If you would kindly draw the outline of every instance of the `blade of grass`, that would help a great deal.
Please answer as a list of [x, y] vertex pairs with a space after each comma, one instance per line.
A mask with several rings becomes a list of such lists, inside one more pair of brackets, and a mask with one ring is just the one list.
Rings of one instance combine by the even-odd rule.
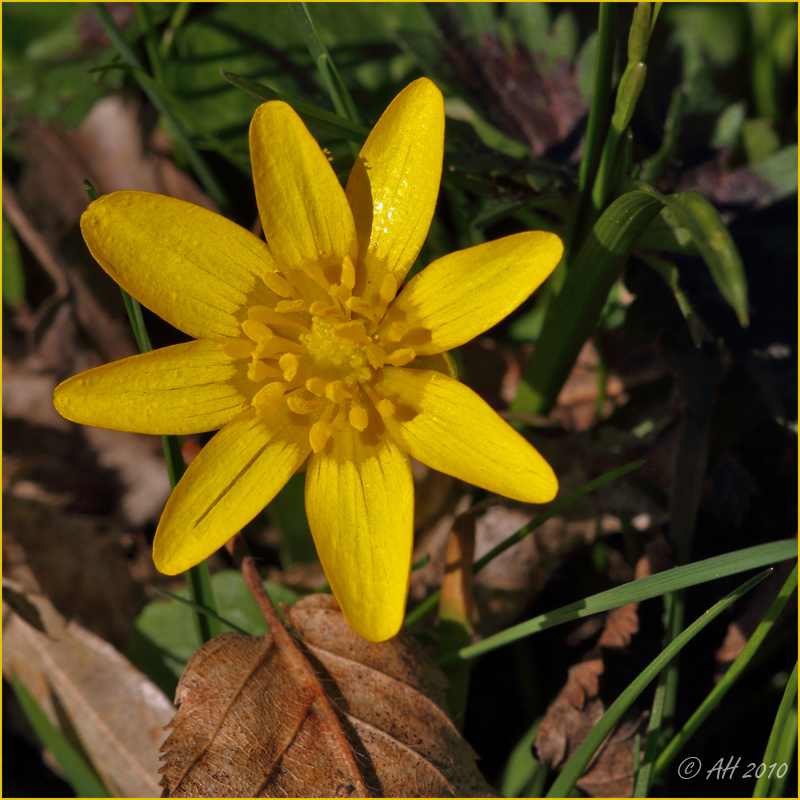
[[679, 732], [662, 751], [657, 760], [653, 772], [651, 783], [660, 776], [701, 724], [717, 706], [747, 666], [773, 625], [779, 614], [797, 587], [798, 577], [798, 568], [796, 564], [780, 591], [740, 654]]
[[[216, 615], [216, 606], [207, 563], [205, 561], [187, 570], [187, 583], [193, 600], [200, 606], [206, 608], [211, 615]], [[181, 439], [176, 436], [161, 436], [170, 484], [173, 489], [184, 473], [186, 468], [181, 449]], [[120, 287], [121, 292], [137, 344], [142, 353], [149, 352], [153, 349], [144, 323], [139, 302]], [[214, 618], [198, 612], [195, 616], [201, 641], [206, 642], [220, 634], [221, 630]], [[90, 181], [84, 180], [84, 187], [91, 203], [99, 198], [97, 193]]]
[[769, 792], [769, 797], [786, 797], [785, 787], [792, 764], [796, 756], [797, 750], [798, 728], [798, 718], [797, 705], [795, 702], [790, 712], [778, 749], [776, 761], [779, 765], [787, 764], [787, 769], [782, 776], [773, 776]]
[[25, 685], [18, 677], [14, 676], [11, 681], [12, 688], [26, 717], [42, 745], [50, 751], [63, 772], [66, 779], [78, 797], [97, 798], [111, 797], [111, 794], [93, 768], [73, 746], [61, 731], [55, 727]]
[[664, 196], [645, 183], [636, 183], [643, 190], [657, 196], [687, 230], [709, 269], [712, 278], [719, 292], [736, 313], [741, 325], [746, 326], [749, 321], [748, 298], [748, 286], [743, 264], [735, 244], [718, 211], [705, 197], [694, 191], [688, 191]]
[[624, 194], [614, 201], [595, 224], [587, 239], [570, 265], [563, 287], [551, 303], [535, 350], [523, 373], [518, 393], [511, 406], [512, 410], [544, 414], [550, 411], [584, 343], [594, 330], [611, 287], [620, 276], [629, 252], [639, 235], [657, 215], [662, 207], [660, 200], [649, 192], [639, 190]]
[[500, 781], [499, 792], [502, 797], [512, 797], [529, 796], [520, 794], [529, 785], [539, 771], [544, 771], [541, 763], [533, 756], [532, 749], [542, 718], [538, 717], [517, 743], [508, 758]]
[[593, 81], [592, 100], [588, 117], [584, 146], [578, 173], [578, 198], [575, 204], [575, 211], [572, 221], [571, 232], [568, 238], [571, 251], [576, 251], [582, 243], [591, 224], [591, 215], [587, 216], [591, 200], [590, 187], [594, 184], [603, 147], [603, 133], [607, 128], [611, 114], [611, 106], [610, 101], [614, 60], [614, 37], [617, 15], [617, 3], [601, 3], [599, 7], [598, 30], [598, 40]]
[[[222, 210], [229, 205], [227, 196], [200, 154], [194, 146], [182, 125], [152, 85], [148, 85], [134, 72], [134, 76], [142, 90], [156, 109], [167, 121], [184, 151], [188, 161], [207, 193]], [[118, 51], [124, 62], [133, 69], [146, 73], [135, 51], [130, 46], [105, 5], [99, 2], [91, 2], [89, 5], [106, 33]]]
[[264, 85], [243, 76], [220, 69], [221, 74], [228, 82], [255, 97], [264, 101], [281, 100], [291, 106], [303, 119], [306, 123], [320, 127], [357, 144], [363, 144], [369, 132], [366, 127], [355, 123], [342, 116], [324, 110], [274, 90]]
[[798, 665], [796, 661], [794, 667], [785, 689], [778, 711], [776, 715], [762, 762], [768, 768], [757, 780], [753, 797], [766, 797], [769, 793], [771, 778], [768, 771], [770, 766], [776, 762], [782, 735], [785, 730], [797, 694], [798, 684]]
[[[475, 562], [473, 566], [473, 575], [499, 555], [554, 516], [562, 513], [574, 503], [594, 490], [615, 480], [642, 465], [644, 461], [637, 461], [608, 472], [594, 479], [570, 494], [554, 503], [528, 523], [495, 547]], [[408, 614], [405, 621], [406, 626], [413, 624], [438, 605], [441, 590], [436, 590]]]
[[335, 108], [338, 114], [360, 125], [365, 124], [357, 107], [353, 101], [324, 43], [321, 39], [311, 18], [306, 2], [291, 2], [290, 6], [304, 38], [310, 53], [319, 70]]
[[709, 609], [686, 629], [645, 668], [620, 695], [608, 709], [570, 759], [548, 792], [547, 797], [567, 797], [572, 790], [597, 750], [627, 710], [646, 687], [689, 641], [718, 616], [736, 601], [767, 577], [773, 570], [767, 569], [747, 581]]
[[599, 593], [533, 618], [467, 647], [441, 660], [442, 665], [457, 660], [471, 659], [497, 648], [555, 626], [633, 602], [638, 602], [706, 582], [786, 560], [797, 558], [797, 541], [792, 538], [740, 550], [665, 571]]

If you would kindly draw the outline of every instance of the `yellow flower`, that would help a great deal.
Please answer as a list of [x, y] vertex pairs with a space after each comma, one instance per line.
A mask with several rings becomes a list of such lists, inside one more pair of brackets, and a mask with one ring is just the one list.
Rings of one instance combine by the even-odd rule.
[[551, 468], [529, 443], [468, 388], [441, 371], [442, 354], [488, 329], [521, 304], [552, 271], [562, 255], [562, 242], [552, 233], [526, 232], [473, 247], [436, 260], [398, 292], [427, 235], [437, 199], [443, 159], [444, 100], [432, 82], [420, 78], [397, 96], [370, 133], [343, 191], [328, 160], [295, 112], [284, 102], [268, 102], [257, 108], [249, 132], [256, 197], [266, 241], [204, 208], [161, 195], [129, 191], [107, 195], [92, 203], [82, 217], [82, 232], [93, 257], [128, 293], [195, 340], [89, 370], [64, 382], [55, 390], [55, 406], [64, 417], [83, 424], [144, 433], [181, 435], [220, 429], [190, 466], [169, 499], [156, 533], [153, 556], [158, 570], [175, 575], [204, 560], [258, 514], [307, 460], [305, 507], [322, 566], [347, 620], [362, 637], [379, 642], [396, 634], [402, 624], [412, 556], [413, 487], [409, 457], [481, 487], [521, 501], [540, 503], [554, 498], [558, 484]]

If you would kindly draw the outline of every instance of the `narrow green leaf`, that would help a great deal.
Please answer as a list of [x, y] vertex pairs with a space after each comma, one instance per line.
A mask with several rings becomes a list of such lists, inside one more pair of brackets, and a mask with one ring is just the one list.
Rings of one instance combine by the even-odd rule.
[[[226, 208], [229, 204], [227, 197], [211, 171], [193, 144], [180, 122], [152, 84], [141, 80], [141, 76], [134, 72], [134, 76], [148, 98], [156, 109], [167, 121], [183, 149], [189, 163], [208, 194], [220, 208]], [[133, 69], [145, 73], [143, 66], [135, 52], [130, 46], [105, 5], [99, 2], [93, 2], [89, 4], [98, 20], [125, 62]]]
[[583, 345], [596, 326], [610, 289], [619, 277], [631, 248], [642, 231], [650, 224], [662, 207], [662, 200], [648, 192], [639, 190], [627, 193], [616, 199], [602, 215], [571, 264], [562, 289], [550, 305], [537, 346], [523, 373], [518, 393], [511, 406], [512, 410], [544, 414], [550, 411]]
[[706, 198], [693, 190], [670, 195], [662, 195], [645, 184], [639, 184], [642, 189], [659, 198], [690, 234], [698, 250], [703, 258], [720, 293], [736, 313], [742, 326], [748, 325], [748, 289], [743, 263], [731, 236], [716, 209]]
[[761, 645], [785, 605], [797, 587], [798, 579], [798, 568], [796, 564], [793, 570], [763, 618], [739, 655], [720, 680], [684, 725], [682, 729], [662, 751], [656, 762], [651, 782], [661, 775], [703, 722], [717, 706], [744, 670]]
[[73, 746], [60, 730], [53, 725], [36, 700], [21, 680], [16, 676], [11, 679], [11, 685], [25, 715], [43, 746], [52, 753], [63, 772], [66, 779], [78, 797], [97, 798], [111, 797], [110, 793], [92, 767]]
[[337, 113], [357, 124], [364, 124], [361, 115], [351, 97], [324, 43], [318, 33], [311, 17], [307, 4], [303, 2], [292, 2], [290, 5], [303, 35], [310, 53], [321, 73]]
[[[776, 716], [773, 725], [762, 762], [768, 767], [776, 762], [777, 756], [782, 735], [787, 726], [787, 722], [797, 695], [798, 685], [798, 665], [796, 661], [794, 668], [788, 681]], [[753, 797], [765, 797], [769, 792], [771, 778], [767, 770], [757, 780]]]
[[790, 711], [778, 748], [775, 760], [778, 765], [786, 764], [787, 768], [782, 776], [775, 774], [772, 778], [769, 793], [769, 797], [784, 797], [788, 796], [785, 788], [791, 768], [797, 753], [798, 735], [798, 716], [797, 705], [796, 701]]
[[537, 772], [546, 770], [533, 755], [532, 749], [542, 718], [535, 719], [535, 721], [517, 743], [508, 758], [500, 781], [499, 792], [501, 796], [509, 798], [527, 796], [522, 794]]
[[263, 101], [280, 100], [290, 105], [303, 119], [306, 123], [320, 127], [357, 144], [363, 144], [369, 132], [365, 126], [352, 122], [346, 118], [283, 94], [243, 76], [223, 70], [220, 71], [226, 81]]
[[567, 797], [572, 790], [597, 750], [635, 700], [647, 686], [684, 646], [705, 627], [742, 596], [767, 577], [773, 570], [768, 569], [750, 579], [717, 603], [685, 630], [645, 668], [612, 704], [579, 747], [562, 771], [548, 793], [546, 797]]
[[732, 552], [684, 566], [675, 568], [613, 588], [528, 620], [461, 650], [455, 655], [442, 659], [442, 663], [465, 659], [471, 659], [497, 648], [555, 626], [634, 602], [638, 602], [702, 583], [786, 560], [797, 558], [797, 540], [787, 539]]
[[[577, 490], [554, 503], [528, 523], [495, 547], [475, 562], [473, 566], [473, 575], [506, 550], [554, 516], [563, 512], [578, 500], [598, 488], [611, 482], [642, 465], [644, 461], [636, 461], [617, 469], [609, 471], [585, 484]], [[411, 625], [437, 606], [441, 590], [436, 590], [408, 614], [405, 620], [405, 625]]]

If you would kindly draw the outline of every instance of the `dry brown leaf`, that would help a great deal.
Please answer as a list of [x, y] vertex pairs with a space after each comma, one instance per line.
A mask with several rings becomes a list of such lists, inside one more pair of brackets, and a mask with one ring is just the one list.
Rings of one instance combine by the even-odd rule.
[[8, 607], [4, 605], [3, 655], [3, 674], [9, 680], [17, 676], [33, 695], [52, 722], [68, 736], [76, 735], [82, 747], [110, 790], [120, 797], [158, 797], [158, 745], [163, 736], [162, 729], [174, 711], [172, 704], [152, 682], [138, 671], [112, 646], [74, 622], [66, 623], [45, 597], [31, 592], [27, 599], [40, 610], [47, 608], [47, 634], [29, 624]]
[[[566, 684], [548, 710], [539, 728], [535, 744], [539, 760], [552, 768], [563, 767], [605, 712], [612, 699], [604, 695], [602, 681], [609, 653], [624, 651], [639, 630], [638, 603], [630, 603], [610, 611], [592, 657], [570, 668]], [[648, 710], [632, 708], [625, 716], [595, 754], [586, 771], [576, 785], [591, 796], [630, 797], [633, 790], [635, 734], [643, 735], [648, 714]], [[668, 568], [667, 545], [662, 536], [656, 536], [645, 549], [645, 554], [636, 565], [635, 576], [639, 579]]]
[[174, 729], [163, 746], [164, 796], [196, 797], [493, 796], [477, 769], [473, 751], [457, 732], [444, 710], [444, 678], [407, 632], [379, 645], [362, 640], [349, 626], [330, 595], [312, 595], [284, 612], [295, 637], [283, 626], [265, 594], [250, 558], [243, 561], [243, 573], [271, 628], [270, 633], [259, 639], [229, 632], [207, 643], [191, 658], [179, 685], [175, 701], [181, 706], [170, 726]]

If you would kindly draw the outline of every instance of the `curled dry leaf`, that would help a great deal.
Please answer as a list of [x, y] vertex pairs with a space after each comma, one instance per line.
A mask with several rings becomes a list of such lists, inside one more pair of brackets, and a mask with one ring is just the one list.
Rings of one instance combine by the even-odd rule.
[[179, 685], [175, 701], [181, 705], [170, 726], [174, 729], [162, 747], [164, 796], [182, 797], [493, 796], [477, 769], [473, 751], [457, 732], [444, 709], [444, 676], [428, 661], [414, 639], [404, 632], [384, 644], [369, 643], [353, 633], [330, 595], [314, 595], [283, 611], [294, 636], [284, 627], [265, 594], [250, 558], [243, 562], [244, 575], [270, 626], [270, 634], [257, 638], [229, 632], [207, 643], [191, 658]]
[[6, 679], [20, 678], [52, 722], [70, 737], [74, 735], [109, 789], [118, 797], [157, 797], [158, 742], [174, 708], [166, 697], [150, 680], [140, 673], [113, 647], [75, 622], [65, 622], [45, 596], [32, 589], [29, 581], [15, 585], [15, 606], [24, 597], [37, 611], [44, 631], [30, 624], [7, 606], [3, 610], [3, 674]]

